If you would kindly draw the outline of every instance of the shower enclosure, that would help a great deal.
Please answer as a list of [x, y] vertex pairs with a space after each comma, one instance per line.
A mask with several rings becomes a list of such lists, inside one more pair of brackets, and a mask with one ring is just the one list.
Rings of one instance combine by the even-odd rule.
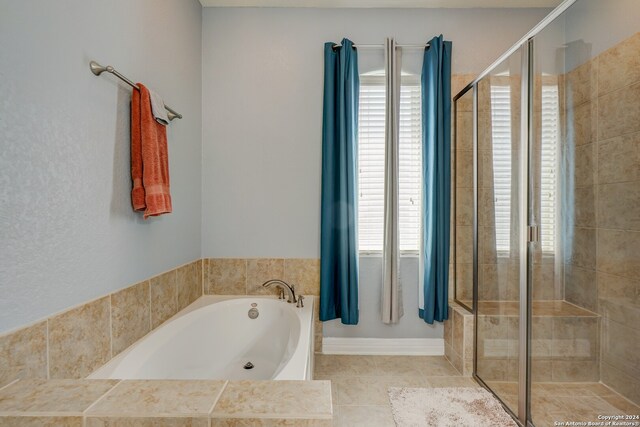
[[[456, 204], [455, 301], [475, 313], [474, 377], [497, 396], [522, 425], [544, 426], [570, 422], [597, 422], [610, 415], [640, 415], [640, 274], [640, 3], [636, 0], [567, 0], [494, 64], [454, 98]], [[459, 217], [472, 211], [472, 226], [460, 226]]]

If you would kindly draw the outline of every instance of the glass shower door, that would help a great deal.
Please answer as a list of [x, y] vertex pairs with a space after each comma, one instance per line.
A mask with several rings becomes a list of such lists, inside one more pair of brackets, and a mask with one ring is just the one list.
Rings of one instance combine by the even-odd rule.
[[520, 342], [519, 333], [521, 260], [520, 233], [519, 205], [521, 206], [520, 172], [521, 156], [526, 155], [521, 148], [521, 112], [523, 51], [521, 47], [480, 81], [477, 86], [477, 154], [478, 164], [477, 267], [474, 272], [477, 284], [476, 315], [476, 376], [488, 386], [514, 414], [519, 414], [519, 378], [520, 374], [519, 351]]

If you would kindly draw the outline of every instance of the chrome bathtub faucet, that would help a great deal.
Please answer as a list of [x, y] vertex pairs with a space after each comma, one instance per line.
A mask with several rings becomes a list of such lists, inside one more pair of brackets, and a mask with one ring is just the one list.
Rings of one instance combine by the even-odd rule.
[[267, 288], [271, 286], [271, 285], [275, 285], [279, 288], [284, 292], [288, 293], [288, 303], [296, 303], [297, 299], [295, 293], [295, 289], [294, 285], [290, 285], [283, 281], [278, 279], [272, 279], [263, 283], [262, 286]]

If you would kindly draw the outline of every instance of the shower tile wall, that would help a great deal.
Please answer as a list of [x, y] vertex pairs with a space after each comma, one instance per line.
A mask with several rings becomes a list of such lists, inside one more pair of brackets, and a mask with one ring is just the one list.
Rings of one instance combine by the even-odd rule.
[[[479, 184], [478, 196], [479, 230], [479, 280], [482, 284], [479, 297], [483, 300], [517, 301], [519, 296], [518, 281], [517, 258], [498, 257], [496, 251], [495, 232], [492, 153], [492, 134], [489, 83], [486, 81], [479, 84], [478, 106]], [[473, 112], [471, 91], [458, 102], [457, 109], [456, 136], [456, 160], [455, 175], [456, 179], [455, 212], [456, 240], [456, 264], [457, 300], [470, 302], [472, 298], [473, 236], [472, 232], [473, 218]], [[553, 300], [562, 299], [563, 289], [554, 283], [554, 258], [544, 258], [539, 254], [535, 257], [534, 276], [534, 300]], [[512, 118], [511, 122], [514, 141], [518, 141], [520, 113], [520, 78], [491, 77], [491, 85], [509, 86], [511, 90]], [[517, 224], [512, 223], [512, 241], [516, 238]], [[476, 76], [459, 76], [470, 82]], [[515, 156], [518, 148], [517, 144], [513, 147]], [[460, 90], [466, 84], [459, 84]], [[539, 111], [539, 103], [535, 103]]]
[[[452, 176], [456, 181], [452, 187], [451, 234], [451, 248], [450, 259], [448, 320], [444, 322], [444, 334], [445, 356], [456, 369], [465, 376], [471, 376], [473, 369], [473, 317], [468, 310], [451, 301], [455, 298], [471, 305], [472, 293], [473, 242], [472, 238], [473, 210], [473, 116], [472, 90], [457, 101], [456, 117], [452, 117], [452, 128], [455, 136], [452, 140], [451, 148], [452, 152]], [[458, 74], [451, 77], [451, 93], [454, 97], [475, 78], [475, 74]]]
[[640, 32], [567, 73], [566, 77], [567, 103], [567, 141], [564, 168], [573, 169], [575, 208], [566, 218], [566, 235], [562, 237], [566, 243], [565, 286], [566, 300], [602, 315], [601, 340], [602, 347], [601, 380], [636, 403], [640, 402], [640, 134]]
[[[470, 302], [472, 298], [473, 236], [472, 232], [473, 216], [473, 114], [472, 91], [468, 91], [457, 103], [457, 107], [455, 121], [453, 126], [456, 137], [452, 142], [452, 159], [456, 159], [452, 164], [452, 175], [455, 179], [455, 187], [452, 185], [452, 198], [454, 209], [452, 209], [452, 229], [451, 247], [456, 251], [450, 257], [451, 271], [449, 285], [449, 299], [454, 299], [454, 292], [458, 292], [455, 296], [458, 300]], [[452, 95], [456, 95], [469, 83], [474, 79], [476, 75], [463, 74], [452, 76]], [[455, 263], [455, 275], [453, 268]]]
[[[551, 316], [534, 317], [533, 337], [534, 369], [537, 381], [583, 381], [600, 379], [635, 402], [640, 400], [640, 197], [640, 32], [633, 36], [562, 76], [558, 76], [561, 117], [564, 127], [562, 137], [565, 142], [560, 174], [568, 176], [571, 183], [571, 193], [564, 196], [561, 239], [564, 243], [561, 266], [564, 271], [557, 272], [555, 259], [538, 251], [533, 258], [533, 301], [558, 301], [563, 299], [589, 311], [568, 315], [559, 312]], [[481, 101], [491, 99], [486, 92], [489, 85], [479, 84], [479, 235], [480, 239], [479, 260], [480, 301], [514, 301], [518, 299], [517, 269], [512, 260], [498, 260], [495, 251], [495, 231], [492, 227], [493, 203], [490, 140], [490, 105]], [[456, 140], [456, 261], [457, 299], [471, 301], [472, 261], [472, 156], [470, 140]], [[487, 316], [479, 321], [479, 329], [485, 322], [492, 332], [495, 341], [505, 340], [504, 355], [508, 354], [509, 331], [514, 329], [503, 316]], [[470, 101], [458, 103], [457, 132], [471, 135], [472, 118]], [[517, 365], [504, 360], [496, 363], [495, 378], [508, 378]], [[581, 353], [575, 345], [581, 338], [589, 342], [589, 354]], [[540, 113], [541, 100], [537, 97], [534, 101], [535, 112]], [[535, 151], [539, 156], [539, 140]], [[494, 325], [503, 322], [503, 328]]]

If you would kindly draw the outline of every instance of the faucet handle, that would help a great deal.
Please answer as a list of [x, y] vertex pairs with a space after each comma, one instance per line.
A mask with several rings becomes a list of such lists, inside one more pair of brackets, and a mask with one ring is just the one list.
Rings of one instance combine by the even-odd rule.
[[283, 288], [279, 288], [279, 292], [278, 299], [280, 300], [284, 300], [285, 298], [285, 292]]
[[304, 307], [304, 301], [303, 303], [304, 297], [303, 295], [299, 295], [297, 300], [297, 304], [296, 307], [300, 308]]

